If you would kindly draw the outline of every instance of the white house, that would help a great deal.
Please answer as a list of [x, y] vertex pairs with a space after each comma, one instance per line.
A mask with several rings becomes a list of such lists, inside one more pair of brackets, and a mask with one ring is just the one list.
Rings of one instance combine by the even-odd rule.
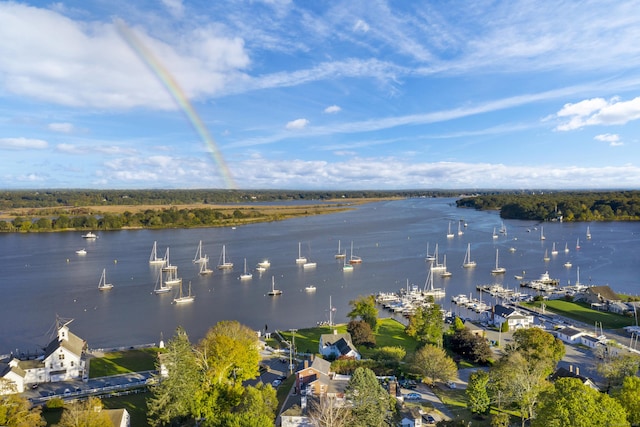
[[351, 357], [359, 361], [361, 357], [359, 353], [356, 349], [351, 340], [351, 335], [347, 333], [338, 334], [336, 329], [332, 334], [321, 334], [319, 342], [319, 353], [325, 357], [331, 357], [338, 358], [342, 356]]
[[585, 332], [571, 327], [565, 327], [555, 332], [557, 337], [564, 342], [570, 344], [576, 344], [581, 343], [580, 338], [583, 335], [585, 335]]
[[499, 327], [505, 322], [507, 322], [509, 326], [509, 330], [513, 330], [521, 328], [527, 328], [533, 325], [534, 321], [534, 316], [532, 315], [525, 314], [512, 307], [507, 307], [498, 304], [493, 307], [493, 323]]
[[122, 408], [123, 409], [112, 409], [104, 410], [108, 415], [114, 427], [130, 427], [131, 425], [130, 415], [126, 409]]
[[14, 358], [7, 363], [0, 363], [0, 395], [24, 392], [25, 378], [26, 372], [19, 367], [19, 360]]

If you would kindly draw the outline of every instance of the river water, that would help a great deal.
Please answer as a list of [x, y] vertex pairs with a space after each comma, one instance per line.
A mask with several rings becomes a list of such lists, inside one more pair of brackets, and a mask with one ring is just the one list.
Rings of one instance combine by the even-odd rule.
[[[330, 300], [335, 309], [333, 321], [345, 322], [351, 300], [361, 295], [404, 288], [408, 282], [423, 287], [427, 277], [426, 251], [433, 252], [437, 243], [441, 260], [446, 255], [448, 270], [454, 274], [446, 280], [435, 275], [435, 287], [446, 287], [447, 295], [441, 303], [449, 309], [451, 296], [475, 292], [476, 285], [497, 283], [514, 288], [518, 286], [515, 274], [534, 280], [546, 271], [564, 285], [578, 280], [584, 284], [610, 285], [615, 291], [638, 295], [640, 276], [640, 223], [622, 222], [600, 223], [545, 223], [541, 240], [541, 224], [530, 221], [503, 221], [508, 233], [495, 239], [491, 235], [503, 225], [497, 213], [455, 208], [455, 199], [425, 198], [371, 203], [355, 207], [354, 211], [229, 228], [99, 231], [97, 240], [84, 240], [80, 233], [0, 234], [0, 292], [1, 297], [0, 353], [36, 351], [48, 343], [57, 316], [74, 320], [70, 329], [88, 342], [90, 349], [156, 342], [171, 337], [177, 326], [184, 326], [193, 343], [203, 337], [207, 330], [219, 320], [237, 320], [255, 330], [304, 328], [329, 319]], [[158, 267], [149, 266], [148, 259], [154, 240], [160, 256], [170, 247], [171, 263], [178, 266], [186, 290], [189, 281], [196, 298], [192, 304], [173, 305], [173, 293], [158, 295], [153, 293]], [[352, 240], [354, 254], [364, 259], [352, 272], [342, 272], [342, 261], [335, 260], [339, 240], [349, 256]], [[214, 271], [212, 276], [201, 276], [192, 261], [200, 239]], [[265, 257], [271, 261], [271, 268], [261, 275], [254, 271], [252, 280], [240, 281], [244, 257], [250, 270]], [[227, 257], [235, 263], [234, 271], [223, 273], [215, 268], [225, 244]], [[316, 269], [304, 269], [295, 263], [300, 242], [302, 255], [317, 263]], [[114, 289], [102, 293], [97, 287], [103, 268]], [[461, 268], [468, 242], [477, 269]], [[496, 248], [499, 252], [499, 264], [507, 269], [506, 275], [492, 276], [490, 270], [495, 267]], [[267, 296], [273, 279], [283, 294], [278, 297]], [[305, 292], [306, 285], [316, 285], [315, 293]], [[74, 252], [85, 247], [88, 254], [81, 256]], [[447, 238], [449, 222], [455, 237]], [[458, 236], [458, 223], [467, 223]], [[585, 239], [588, 225], [593, 239]], [[559, 254], [551, 256], [553, 242]], [[551, 260], [542, 260], [546, 249]], [[568, 259], [574, 267], [563, 267]]]

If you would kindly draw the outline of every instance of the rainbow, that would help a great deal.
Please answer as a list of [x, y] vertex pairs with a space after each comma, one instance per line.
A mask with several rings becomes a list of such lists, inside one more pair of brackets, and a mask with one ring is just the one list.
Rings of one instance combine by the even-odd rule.
[[149, 69], [155, 75], [171, 96], [186, 116], [194, 129], [206, 145], [207, 149], [212, 155], [214, 162], [218, 165], [222, 177], [227, 188], [234, 189], [236, 188], [235, 182], [225, 161], [213, 138], [207, 128], [204, 124], [186, 95], [176, 80], [171, 74], [153, 54], [142, 42], [123, 22], [118, 22], [117, 27], [118, 31], [123, 39]]

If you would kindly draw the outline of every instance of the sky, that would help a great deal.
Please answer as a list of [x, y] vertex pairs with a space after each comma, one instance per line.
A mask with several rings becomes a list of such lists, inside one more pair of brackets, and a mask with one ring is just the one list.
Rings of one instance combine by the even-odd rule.
[[167, 188], [346, 190], [457, 189], [640, 189], [640, 1], [478, 0], [463, 2], [435, 1], [148, 0], [0, 1], [0, 189], [138, 189]]

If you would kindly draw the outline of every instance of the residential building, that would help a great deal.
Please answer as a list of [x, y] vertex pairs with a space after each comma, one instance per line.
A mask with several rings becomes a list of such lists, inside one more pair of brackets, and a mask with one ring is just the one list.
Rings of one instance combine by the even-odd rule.
[[526, 314], [512, 307], [508, 307], [498, 304], [493, 307], [492, 314], [494, 324], [499, 327], [505, 322], [507, 322], [509, 326], [509, 330], [513, 330], [523, 328], [527, 328], [533, 325], [534, 321], [534, 316], [532, 315]]
[[322, 356], [330, 358], [349, 357], [360, 360], [361, 356], [353, 344], [349, 333], [337, 333], [337, 329], [331, 334], [321, 334], [319, 342], [319, 352]]

